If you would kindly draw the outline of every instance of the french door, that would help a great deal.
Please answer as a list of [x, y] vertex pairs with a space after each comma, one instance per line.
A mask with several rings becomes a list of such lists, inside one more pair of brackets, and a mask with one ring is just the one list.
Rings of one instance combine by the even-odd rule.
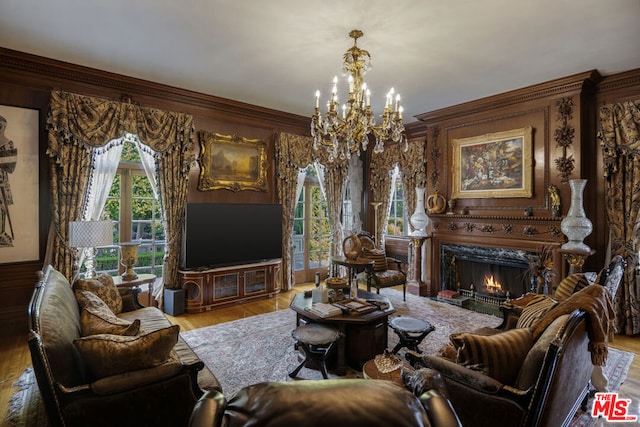
[[312, 282], [315, 278], [315, 273], [319, 272], [322, 279], [326, 277], [330, 263], [329, 256], [331, 237], [328, 216], [327, 204], [322, 192], [314, 168], [309, 166], [304, 186], [297, 203], [294, 220], [293, 240], [294, 250], [294, 266], [296, 283]]

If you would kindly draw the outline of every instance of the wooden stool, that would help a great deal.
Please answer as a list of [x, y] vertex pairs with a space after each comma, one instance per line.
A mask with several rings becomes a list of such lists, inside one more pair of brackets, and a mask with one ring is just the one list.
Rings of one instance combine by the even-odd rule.
[[324, 379], [328, 378], [327, 373], [326, 362], [337, 341], [340, 337], [340, 333], [335, 329], [326, 325], [310, 323], [297, 327], [292, 333], [292, 337], [296, 340], [296, 344], [301, 347], [305, 355], [304, 359], [299, 366], [289, 373], [290, 378], [294, 378], [298, 373], [309, 361], [314, 360], [321, 362], [321, 371]]
[[427, 335], [435, 329], [435, 327], [429, 323], [423, 320], [409, 317], [399, 316], [391, 319], [390, 318], [389, 325], [396, 333], [399, 337], [400, 340], [391, 352], [395, 354], [403, 347], [405, 347], [416, 352], [421, 353], [418, 346]]

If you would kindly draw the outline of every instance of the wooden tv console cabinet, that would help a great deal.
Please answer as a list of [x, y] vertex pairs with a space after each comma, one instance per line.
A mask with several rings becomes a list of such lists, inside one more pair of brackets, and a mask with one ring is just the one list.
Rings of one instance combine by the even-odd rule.
[[197, 313], [211, 310], [217, 307], [240, 303], [248, 300], [268, 297], [272, 296], [280, 291], [282, 282], [281, 273], [281, 259], [275, 259], [260, 262], [221, 267], [217, 268], [179, 271], [180, 285], [185, 291], [185, 313]]

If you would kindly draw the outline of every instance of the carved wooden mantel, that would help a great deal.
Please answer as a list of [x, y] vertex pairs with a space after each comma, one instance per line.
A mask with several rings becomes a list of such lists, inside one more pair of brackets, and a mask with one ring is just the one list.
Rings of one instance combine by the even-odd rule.
[[[426, 244], [427, 264], [425, 281], [431, 295], [441, 287], [440, 258], [440, 244], [459, 244], [524, 250], [535, 253], [544, 245], [560, 248], [565, 240], [560, 224], [570, 205], [570, 189], [566, 180], [585, 175], [588, 156], [594, 149], [585, 150], [585, 146], [593, 143], [591, 111], [586, 106], [601, 76], [594, 70], [427, 113], [417, 116], [424, 126], [423, 133], [426, 139], [427, 194], [439, 193], [451, 202], [455, 179], [460, 179], [459, 163], [455, 161], [454, 142], [526, 128], [532, 129], [530, 151], [522, 160], [530, 159], [530, 173], [525, 178], [531, 182], [531, 196], [487, 195], [483, 197], [460, 194], [450, 208], [451, 213], [430, 214], [432, 238]], [[584, 198], [590, 202], [585, 208], [588, 217], [595, 217], [597, 186], [590, 185]], [[568, 268], [560, 253], [554, 253], [557, 280], [565, 275]], [[555, 193], [559, 195], [561, 206], [558, 210]], [[552, 187], [554, 191], [554, 201], [549, 191]]]
[[[451, 244], [520, 250], [537, 253], [543, 245], [559, 249], [566, 239], [560, 230], [560, 223], [562, 218], [514, 216], [494, 216], [448, 215], [431, 215], [432, 228], [431, 243], [431, 252], [428, 257], [427, 261], [431, 282], [429, 289], [430, 296], [442, 287], [441, 266], [441, 245]], [[558, 250], [553, 252], [554, 265], [558, 266], [554, 285], [567, 274], [562, 255]]]

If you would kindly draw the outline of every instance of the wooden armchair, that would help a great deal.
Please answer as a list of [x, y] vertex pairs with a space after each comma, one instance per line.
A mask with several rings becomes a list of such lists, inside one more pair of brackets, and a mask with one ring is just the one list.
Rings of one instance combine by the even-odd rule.
[[362, 250], [360, 257], [373, 260], [374, 264], [372, 271], [368, 270], [358, 275], [358, 279], [362, 278], [366, 280], [366, 274], [371, 275], [367, 281], [367, 291], [371, 291], [371, 285], [373, 285], [379, 294], [381, 288], [391, 287], [399, 285], [403, 285], [403, 300], [406, 300], [406, 274], [402, 267], [402, 261], [386, 255], [384, 248], [377, 248], [372, 236], [365, 232], [361, 232], [357, 235], [361, 242]]

